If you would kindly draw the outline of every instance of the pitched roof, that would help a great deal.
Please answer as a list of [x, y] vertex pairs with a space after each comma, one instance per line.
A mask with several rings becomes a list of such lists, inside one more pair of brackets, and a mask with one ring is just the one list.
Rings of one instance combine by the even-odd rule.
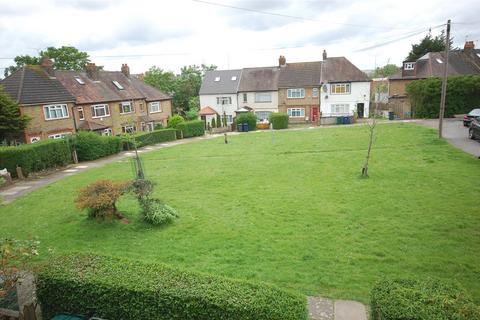
[[208, 106], [203, 108], [199, 111], [199, 115], [214, 115], [218, 114], [215, 110]]
[[238, 90], [239, 92], [256, 91], [276, 91], [278, 88], [278, 80], [280, 73], [280, 67], [260, 67], [258, 68], [247, 68], [243, 69], [241, 74], [241, 78]]
[[[394, 80], [406, 79], [422, 79], [430, 77], [442, 77], [443, 75], [445, 63], [445, 52], [430, 52], [419, 58], [416, 62], [414, 75], [406, 75], [402, 72], [403, 68], [388, 79]], [[476, 49], [471, 50], [453, 50], [449, 52], [448, 76], [457, 75], [480, 74], [480, 50]]]
[[322, 61], [317, 61], [315, 62], [288, 63], [284, 67], [280, 67], [280, 73], [278, 81], [278, 87], [291, 87], [312, 86], [316, 86], [320, 85], [321, 65]]
[[166, 100], [173, 98], [170, 95], [163, 92], [149, 85], [142, 80], [138, 78], [135, 76], [131, 76], [130, 79], [132, 84], [137, 90], [143, 94], [147, 102], [151, 101]]
[[38, 66], [25, 66], [18, 70], [8, 77], [0, 81], [0, 85], [2, 85], [9, 96], [20, 104], [23, 105], [29, 105], [49, 103], [68, 102], [74, 102], [75, 98], [62, 85], [56, 78], [50, 77]]
[[91, 121], [81, 121], [80, 125], [79, 126], [80, 129], [93, 131], [98, 130], [102, 130], [108, 128], [108, 126]]
[[206, 72], [203, 78], [202, 83], [199, 94], [203, 95], [210, 94], [233, 94], [237, 93], [238, 87], [240, 80], [242, 70], [238, 69], [233, 70], [215, 70]]
[[321, 78], [322, 82], [361, 82], [370, 81], [367, 75], [359, 69], [347, 59], [344, 57], [329, 57], [324, 61], [321, 69], [322, 73], [322, 77]]

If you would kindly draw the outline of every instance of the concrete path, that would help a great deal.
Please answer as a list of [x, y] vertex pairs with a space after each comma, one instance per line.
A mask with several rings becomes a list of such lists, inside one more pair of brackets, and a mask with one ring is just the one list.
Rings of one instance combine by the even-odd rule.
[[354, 301], [344, 300], [332, 300], [320, 297], [308, 297], [308, 311], [310, 320], [368, 320], [368, 315], [367, 308], [362, 303]]
[[[0, 196], [4, 203], [9, 203], [21, 196], [29, 193], [39, 188], [53, 183], [63, 178], [83, 172], [93, 168], [97, 168], [124, 158], [133, 156], [135, 152], [129, 151], [125, 151], [118, 154], [92, 161], [82, 162], [78, 164], [73, 164], [54, 172], [50, 172], [44, 176], [39, 175], [33, 178], [29, 178], [24, 180], [15, 180], [14, 184], [0, 189]], [[222, 134], [213, 134], [200, 137], [176, 140], [143, 147], [139, 149], [139, 153], [143, 153], [178, 145], [200, 140], [206, 140], [224, 136]], [[231, 132], [227, 135], [235, 135], [240, 134], [237, 132]]]

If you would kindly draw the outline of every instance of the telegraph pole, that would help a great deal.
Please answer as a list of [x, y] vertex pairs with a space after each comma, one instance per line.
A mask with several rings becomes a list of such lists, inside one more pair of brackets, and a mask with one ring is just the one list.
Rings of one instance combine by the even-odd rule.
[[439, 116], [439, 138], [443, 138], [443, 120], [445, 107], [446, 91], [447, 87], [448, 71], [449, 56], [450, 38], [450, 32], [451, 20], [449, 19], [447, 23], [446, 41], [445, 48], [445, 61], [443, 77], [442, 82], [442, 87], [440, 107]]

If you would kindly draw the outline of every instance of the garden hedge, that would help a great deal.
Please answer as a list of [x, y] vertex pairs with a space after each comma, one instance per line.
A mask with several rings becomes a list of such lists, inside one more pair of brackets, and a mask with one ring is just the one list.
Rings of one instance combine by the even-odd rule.
[[122, 149], [122, 139], [117, 136], [102, 136], [96, 133], [92, 132], [85, 131], [81, 131], [76, 134], [74, 141], [76, 147], [78, 159], [80, 161], [86, 161], [93, 160], [113, 154], [120, 152]]
[[457, 286], [443, 283], [435, 280], [410, 280], [403, 279], [399, 280], [384, 280], [377, 282], [372, 290], [371, 297], [371, 320], [429, 320], [433, 319], [440, 320], [476, 320], [480, 319], [480, 308], [474, 304], [469, 296], [461, 289]]
[[236, 118], [236, 122], [237, 126], [239, 124], [248, 123], [249, 131], [251, 131], [256, 130], [256, 126], [257, 118], [255, 114], [251, 112], [247, 112], [243, 113], [240, 113]]
[[276, 319], [280, 320], [299, 319], [305, 320], [307, 316], [305, 296], [284, 291], [269, 285], [230, 279], [218, 276], [189, 272], [158, 264], [145, 264], [135, 261], [96, 255], [75, 255], [73, 256], [61, 256], [50, 260], [49, 264], [42, 268], [38, 274], [36, 283], [37, 289], [36, 293], [42, 309], [44, 319], [49, 319], [57, 313], [87, 314], [94, 311], [96, 316], [108, 319], [233, 319], [243, 320], [254, 319]]
[[[183, 133], [183, 138], [195, 137], [196, 136], [201, 136], [205, 134], [205, 125], [204, 121], [200, 120], [192, 120], [194, 121], [189, 121], [180, 123], [176, 125], [176, 128], [178, 132], [182, 132]], [[179, 134], [180, 138], [182, 135], [180, 134]]]
[[[144, 132], [135, 134], [135, 140], [138, 148], [143, 146], [155, 144], [163, 142], [175, 140], [176, 138], [176, 129], [159, 129], [161, 130], [156, 130], [149, 132]], [[131, 144], [132, 139], [129, 136], [126, 135], [122, 136], [123, 150], [129, 150], [133, 147]]]
[[71, 152], [65, 139], [49, 139], [30, 144], [26, 144], [18, 146], [0, 147], [0, 169], [6, 168], [11, 173], [12, 177], [16, 177], [16, 165], [22, 167], [22, 172], [26, 177], [31, 172], [41, 171], [46, 169], [60, 166], [64, 166], [72, 162]]
[[269, 120], [272, 125], [273, 129], [284, 129], [288, 128], [288, 125], [289, 117], [287, 113], [271, 113], [270, 116]]

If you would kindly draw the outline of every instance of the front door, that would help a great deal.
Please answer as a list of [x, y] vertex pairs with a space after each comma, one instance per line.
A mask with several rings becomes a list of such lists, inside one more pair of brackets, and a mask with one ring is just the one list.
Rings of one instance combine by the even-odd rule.
[[357, 112], [358, 118], [363, 118], [364, 116], [364, 103], [358, 103], [357, 106]]
[[317, 107], [312, 107], [311, 110], [311, 118], [312, 122], [317, 122], [318, 120], [319, 112], [319, 108]]

